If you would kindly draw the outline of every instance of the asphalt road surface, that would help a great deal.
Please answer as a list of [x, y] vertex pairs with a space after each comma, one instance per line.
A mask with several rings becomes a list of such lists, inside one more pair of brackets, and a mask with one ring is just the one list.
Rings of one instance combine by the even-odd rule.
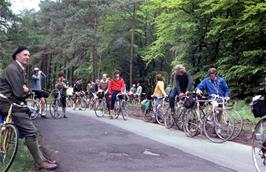
[[[126, 130], [105, 122], [103, 121], [108, 119], [97, 119], [86, 114], [91, 114], [91, 112], [83, 112], [83, 116], [80, 112], [73, 112], [73, 111], [68, 114], [69, 118], [56, 120], [52, 119], [37, 119], [36, 124], [39, 129], [42, 136], [42, 143], [46, 151], [51, 158], [57, 160], [59, 164], [58, 172], [113, 172], [124, 172], [131, 171], [146, 172], [150, 171], [155, 172], [181, 172], [185, 171], [190, 172], [200, 171], [209, 172], [223, 172], [238, 171], [218, 164], [182, 151], [177, 148], [164, 144]], [[130, 123], [130, 121], [115, 120], [123, 124]], [[152, 133], [156, 135], [156, 130]]]

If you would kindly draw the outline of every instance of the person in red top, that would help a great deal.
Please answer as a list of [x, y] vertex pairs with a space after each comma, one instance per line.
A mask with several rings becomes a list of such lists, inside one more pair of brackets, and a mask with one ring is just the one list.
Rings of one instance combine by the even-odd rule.
[[110, 80], [108, 90], [109, 94], [109, 98], [111, 98], [111, 107], [109, 109], [109, 115], [112, 120], [112, 111], [114, 108], [114, 106], [116, 99], [117, 94], [122, 92], [123, 93], [125, 89], [125, 86], [124, 81], [121, 77], [120, 75], [120, 71], [116, 71], [114, 74], [114, 79]]

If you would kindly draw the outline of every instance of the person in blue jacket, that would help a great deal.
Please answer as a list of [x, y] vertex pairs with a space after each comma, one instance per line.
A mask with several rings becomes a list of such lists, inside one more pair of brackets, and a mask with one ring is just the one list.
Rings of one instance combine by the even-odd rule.
[[201, 81], [201, 83], [197, 86], [196, 91], [197, 94], [202, 95], [204, 91], [206, 91], [208, 96], [210, 96], [214, 94], [219, 96], [224, 97], [227, 99], [229, 99], [230, 95], [230, 90], [226, 82], [223, 78], [218, 76], [217, 73], [217, 69], [215, 68], [210, 68], [208, 72], [210, 76]]

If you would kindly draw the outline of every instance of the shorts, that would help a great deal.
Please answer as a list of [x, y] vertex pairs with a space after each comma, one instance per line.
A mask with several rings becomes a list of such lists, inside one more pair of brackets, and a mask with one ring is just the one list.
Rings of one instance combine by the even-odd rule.
[[47, 91], [39, 90], [33, 90], [31, 91], [35, 93], [35, 97], [38, 98], [43, 98], [41, 97], [45, 98], [48, 98], [49, 97], [49, 93]]

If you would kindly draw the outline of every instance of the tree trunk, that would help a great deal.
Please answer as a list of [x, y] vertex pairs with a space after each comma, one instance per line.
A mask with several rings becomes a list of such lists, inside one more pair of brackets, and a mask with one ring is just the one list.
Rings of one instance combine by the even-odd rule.
[[133, 7], [132, 22], [131, 37], [130, 52], [130, 61], [129, 59], [130, 67], [130, 87], [132, 86], [133, 82], [133, 66], [134, 50], [134, 41], [135, 37], [136, 21], [136, 8], [135, 3]]

